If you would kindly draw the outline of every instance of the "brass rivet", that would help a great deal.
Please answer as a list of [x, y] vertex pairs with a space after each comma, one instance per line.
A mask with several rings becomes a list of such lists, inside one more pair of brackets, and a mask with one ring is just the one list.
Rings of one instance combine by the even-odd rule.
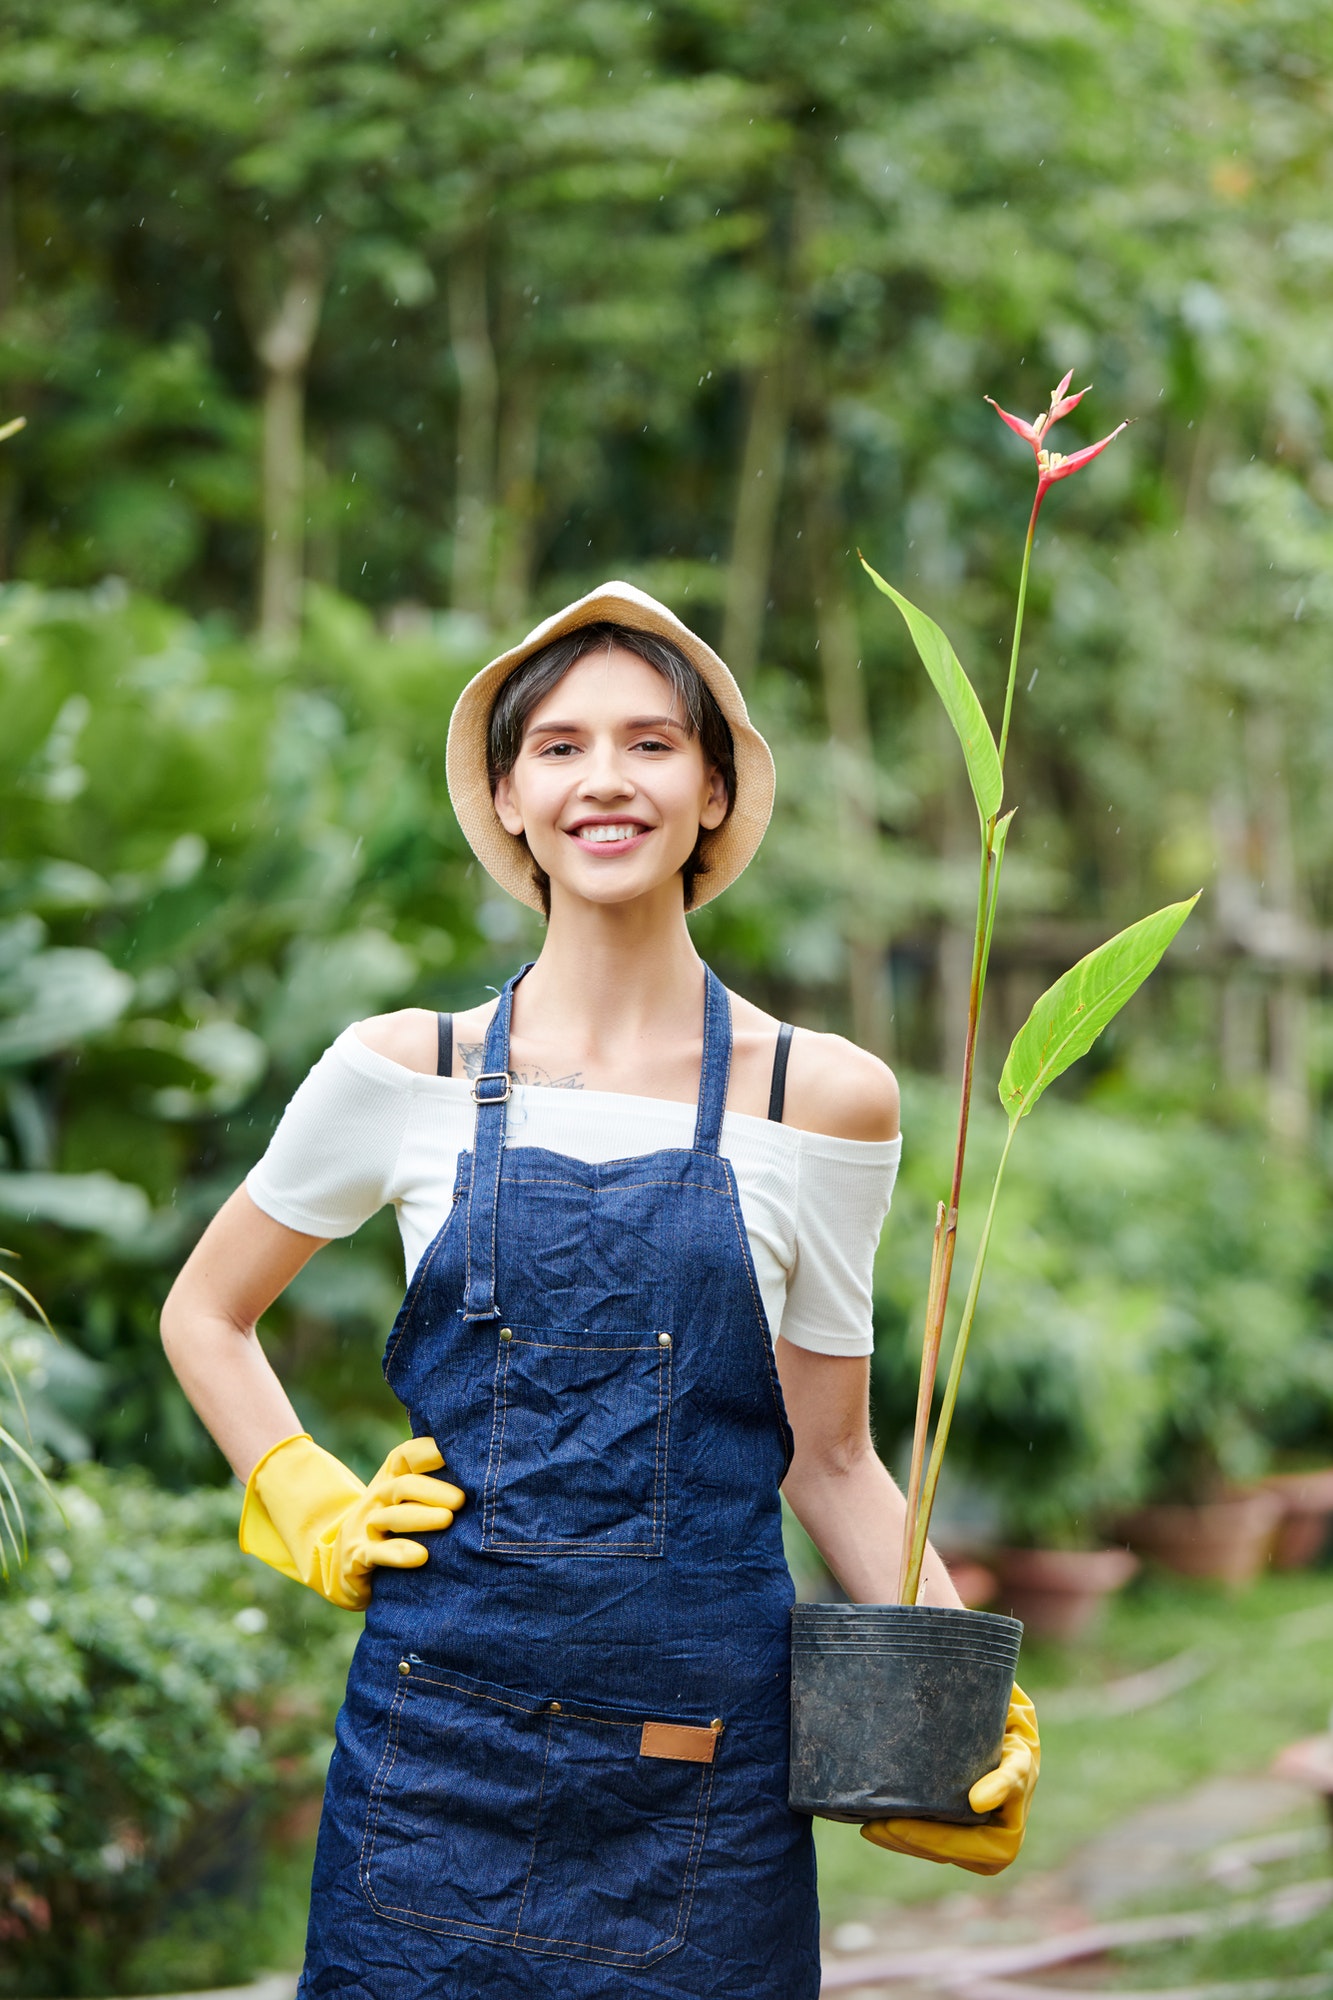
[[714, 1718], [711, 1723], [711, 1727], [715, 1733], [721, 1733], [724, 1727], [723, 1719], [719, 1718]]
[[562, 1705], [557, 1701], [551, 1701], [548, 1705], [549, 1713], [557, 1714], [562, 1712]]
[[668, 1333], [663, 1332], [658, 1334], [658, 1344], [664, 1348], [668, 1348], [672, 1346], [672, 1336]]
[[401, 1660], [398, 1664], [398, 1670], [400, 1674], [405, 1676], [410, 1674], [411, 1670], [409, 1663], [405, 1660]]
[[507, 1341], [512, 1340], [513, 1336], [512, 1329], [508, 1327], [502, 1327], [500, 1330], [500, 1339]]

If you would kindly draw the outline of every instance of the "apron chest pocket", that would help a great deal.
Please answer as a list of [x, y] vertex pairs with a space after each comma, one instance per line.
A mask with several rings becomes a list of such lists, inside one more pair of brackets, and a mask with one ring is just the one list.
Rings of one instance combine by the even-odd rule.
[[672, 1372], [672, 1336], [660, 1332], [545, 1329], [514, 1324], [498, 1331], [492, 1430], [482, 1505], [482, 1548], [499, 1552], [583, 1556], [658, 1557], [665, 1549]]
[[630, 1712], [541, 1699], [419, 1662], [403, 1662], [390, 1712], [386, 1745], [371, 1792], [359, 1871], [362, 1891], [381, 1917], [431, 1931], [534, 1953], [630, 1968], [648, 1965], [683, 1944], [706, 1832], [717, 1732], [705, 1725], [658, 1724]]

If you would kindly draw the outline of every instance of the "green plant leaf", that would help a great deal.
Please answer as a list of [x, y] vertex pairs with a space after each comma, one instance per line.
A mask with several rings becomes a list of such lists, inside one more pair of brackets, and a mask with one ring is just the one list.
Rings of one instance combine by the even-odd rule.
[[983, 821], [988, 821], [999, 811], [1003, 794], [1002, 772], [996, 744], [978, 698], [949, 641], [941, 628], [883, 579], [861, 555], [862, 564], [875, 586], [897, 606], [905, 621], [919, 655], [941, 699], [963, 749], [971, 786]]
[[1152, 971], [1198, 900], [1198, 891], [1193, 898], [1165, 907], [1124, 930], [1084, 957], [1039, 998], [1011, 1046], [999, 1083], [1000, 1099], [1012, 1123], [1031, 1110], [1048, 1084], [1082, 1056]]

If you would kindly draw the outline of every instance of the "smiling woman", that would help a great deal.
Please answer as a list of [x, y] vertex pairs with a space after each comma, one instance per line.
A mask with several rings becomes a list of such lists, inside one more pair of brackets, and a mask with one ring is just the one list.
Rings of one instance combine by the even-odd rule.
[[[608, 584], [547, 622], [468, 685], [450, 720], [449, 792], [465, 835], [496, 881], [549, 918], [541, 955], [489, 1002], [451, 1018], [409, 1008], [347, 1029], [300, 1088], [264, 1158], [210, 1226], [168, 1301], [163, 1334], [188, 1393], [246, 1483], [242, 1546], [340, 1604], [366, 1609], [320, 1825], [303, 1996], [419, 2000], [444, 1991], [525, 2000], [813, 2000], [820, 1983], [811, 1823], [787, 1803], [791, 1584], [782, 1549], [781, 1490], [851, 1599], [881, 1603], [893, 1595], [904, 1501], [872, 1449], [867, 1410], [871, 1266], [899, 1155], [897, 1085], [881, 1062], [837, 1037], [790, 1030], [723, 985], [696, 955], [685, 912], [724, 890], [753, 857], [772, 807], [773, 762], [724, 663], [664, 607], [626, 584]], [[410, 1281], [383, 1363], [414, 1433], [367, 1489], [307, 1436], [257, 1345], [256, 1318], [324, 1240], [352, 1232], [385, 1202], [397, 1207]], [[996, 1803], [1025, 1796], [1032, 1760], [992, 1775]], [[923, 1594], [942, 1606], [958, 1600], [932, 1552]]]
[[707, 870], [706, 839], [730, 814], [735, 790], [735, 760], [730, 727], [699, 673], [669, 641], [622, 626], [600, 623], [545, 647], [515, 672], [492, 709], [488, 739], [488, 763], [496, 814], [509, 834], [526, 839], [544, 914], [550, 917], [552, 870], [558, 880], [571, 853], [591, 854], [596, 864], [642, 855], [645, 866], [632, 871], [617, 865], [614, 875], [582, 874], [576, 893], [630, 895], [669, 861], [683, 876], [685, 907], [691, 907], [697, 877]]

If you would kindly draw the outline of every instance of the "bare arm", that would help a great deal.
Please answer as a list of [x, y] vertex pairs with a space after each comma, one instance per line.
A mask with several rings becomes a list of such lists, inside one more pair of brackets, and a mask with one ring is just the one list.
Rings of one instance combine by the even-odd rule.
[[161, 1328], [164, 1347], [187, 1398], [237, 1474], [243, 1480], [270, 1447], [304, 1428], [260, 1345], [256, 1327], [261, 1316], [326, 1239], [293, 1231], [264, 1214], [241, 1186], [214, 1217], [177, 1278], [162, 1310]]
[[[822, 1355], [793, 1345], [780, 1337], [776, 1349], [779, 1374], [796, 1450], [782, 1491], [833, 1575], [853, 1602], [882, 1604], [896, 1602], [905, 1498], [874, 1451], [868, 1416], [869, 1361], [865, 1358]], [[958, 1607], [962, 1603], [938, 1554], [929, 1548], [923, 1572], [922, 1602]]]

